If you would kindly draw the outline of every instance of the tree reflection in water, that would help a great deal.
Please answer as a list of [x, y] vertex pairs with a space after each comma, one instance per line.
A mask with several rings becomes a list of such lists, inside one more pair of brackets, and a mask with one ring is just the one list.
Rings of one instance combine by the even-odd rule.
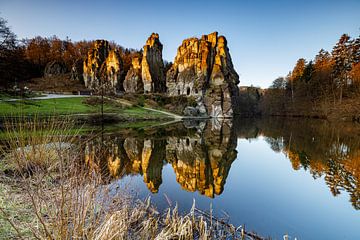
[[255, 138], [259, 136], [264, 136], [266, 141], [274, 151], [283, 152], [291, 162], [293, 169], [298, 170], [302, 168], [310, 172], [314, 178], [324, 177], [325, 181], [333, 195], [336, 196], [343, 191], [349, 192], [350, 200], [354, 208], [360, 210], [360, 128], [359, 124], [347, 123], [330, 123], [323, 120], [270, 118], [268, 119], [249, 120], [243, 119], [238, 119], [235, 124], [238, 137]]
[[355, 209], [360, 209], [360, 126], [352, 124], [331, 124], [326, 121], [318, 120], [269, 118], [267, 119], [239, 119], [219, 121], [193, 121], [181, 122], [162, 129], [152, 129], [139, 132], [130, 132], [106, 135], [87, 142], [85, 150], [85, 160], [88, 165], [105, 176], [113, 178], [120, 178], [126, 175], [142, 175], [145, 183], [152, 193], [157, 193], [162, 182], [162, 169], [165, 164], [170, 164], [175, 172], [176, 179], [182, 188], [188, 191], [195, 191], [212, 198], [222, 193], [231, 165], [237, 156], [237, 138], [255, 139], [262, 135], [273, 151], [283, 153], [291, 162], [293, 169], [297, 170], [302, 169], [307, 170], [315, 179], [323, 177], [334, 197], [344, 191], [349, 192], [351, 202]]

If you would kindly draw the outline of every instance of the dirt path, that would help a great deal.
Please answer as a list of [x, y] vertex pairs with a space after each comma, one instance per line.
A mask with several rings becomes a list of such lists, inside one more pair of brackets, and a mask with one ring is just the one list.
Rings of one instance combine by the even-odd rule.
[[164, 114], [171, 116], [175, 119], [176, 119], [180, 120], [184, 118], [184, 117], [179, 115], [164, 111], [159, 110], [146, 107], [142, 107], [142, 108], [147, 110], [156, 112]]
[[54, 94], [48, 94], [44, 96], [35, 97], [25, 98], [17, 98], [1, 100], [0, 101], [9, 102], [17, 101], [22, 100], [42, 100], [51, 99], [68, 98], [83, 97], [87, 97], [89, 96], [81, 95], [72, 95]]
[[[156, 112], [161, 113], [165, 115], [171, 116], [173, 118], [177, 120], [180, 120], [184, 118], [184, 117], [179, 115], [164, 111], [151, 108], [145, 107], [140, 107], [146, 110]], [[117, 99], [107, 98], [110, 100], [114, 100], [119, 103], [127, 106], [132, 106], [134, 105], [130, 102], [126, 100], [121, 99]]]

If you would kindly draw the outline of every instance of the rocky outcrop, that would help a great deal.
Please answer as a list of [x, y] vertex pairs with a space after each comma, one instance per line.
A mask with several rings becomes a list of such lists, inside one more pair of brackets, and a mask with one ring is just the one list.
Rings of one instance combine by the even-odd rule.
[[83, 80], [83, 61], [79, 59], [80, 60], [76, 60], [72, 66], [71, 71], [71, 78], [72, 80], [81, 81]]
[[153, 33], [148, 39], [145, 44], [143, 48], [143, 57], [141, 62], [141, 66], [142, 78], [145, 93], [160, 93], [166, 91], [166, 87], [164, 70], [164, 66], [162, 56], [162, 52], [163, 46], [160, 41], [158, 33]]
[[184, 116], [187, 116], [196, 117], [200, 114], [199, 113], [198, 109], [197, 109], [194, 107], [187, 106], [187, 108], [186, 106], [183, 112]]
[[166, 92], [166, 86], [164, 69], [164, 65], [162, 57], [162, 52], [163, 46], [160, 41], [158, 33], [153, 33], [147, 40], [143, 48], [143, 54], [142, 58], [135, 56], [132, 60], [132, 65], [129, 71], [127, 73], [123, 85], [125, 92], [130, 93], [161, 93]]
[[239, 82], [239, 77], [234, 69], [225, 37], [220, 35], [219, 37], [217, 31], [208, 35], [203, 35], [201, 39], [195, 38], [186, 39], [178, 49], [173, 65], [167, 73], [166, 80], [167, 91], [169, 95], [174, 96], [179, 95], [196, 96], [202, 99], [199, 101], [204, 105], [207, 114], [213, 117], [232, 117], [236, 106], [236, 99], [239, 94], [237, 85]]
[[44, 77], [52, 77], [61, 75], [67, 73], [68, 70], [66, 66], [63, 62], [55, 61], [50, 61], [46, 66], [44, 72]]
[[130, 70], [128, 71], [124, 81], [123, 85], [125, 92], [130, 93], [143, 93], [144, 91], [144, 87], [141, 75], [141, 68], [139, 56], [138, 58], [137, 56], [132, 59], [132, 64]]
[[107, 40], [96, 40], [93, 48], [89, 50], [87, 57], [84, 61], [83, 66], [83, 75], [85, 86], [95, 92], [101, 92], [101, 84], [105, 93], [114, 93], [118, 91], [123, 89], [122, 84], [123, 64], [120, 55], [117, 50], [111, 48]]

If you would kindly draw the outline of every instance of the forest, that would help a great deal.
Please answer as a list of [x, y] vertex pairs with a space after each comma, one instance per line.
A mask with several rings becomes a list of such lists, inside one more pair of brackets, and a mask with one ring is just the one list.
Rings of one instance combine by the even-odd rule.
[[260, 94], [256, 103], [257, 111], [264, 115], [302, 116], [318, 118], [352, 118], [358, 121], [360, 109], [360, 62], [360, 37], [352, 38], [348, 34], [343, 34], [333, 48], [331, 52], [321, 49], [313, 60], [308, 61], [301, 57], [296, 63], [292, 71], [290, 71], [286, 77], [280, 77], [274, 80], [271, 86]]
[[[37, 36], [29, 39], [18, 39], [16, 35], [9, 26], [6, 20], [0, 17], [0, 88], [7, 89], [12, 88], [21, 82], [27, 81], [33, 78], [38, 78], [43, 77], [46, 65], [52, 62], [62, 63], [65, 72], [70, 74], [73, 68], [82, 69], [82, 64], [84, 59], [87, 55], [88, 50], [92, 47], [94, 41], [90, 41], [84, 40], [75, 42], [68, 38], [62, 40], [56, 36], [46, 37]], [[141, 50], [125, 48], [119, 45], [114, 42], [110, 42], [111, 47], [119, 51], [123, 61], [125, 72], [129, 69], [133, 55], [141, 54]]]

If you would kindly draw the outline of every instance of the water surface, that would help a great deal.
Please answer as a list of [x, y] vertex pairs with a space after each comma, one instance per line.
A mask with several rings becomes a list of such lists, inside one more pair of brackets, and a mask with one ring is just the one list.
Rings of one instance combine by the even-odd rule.
[[207, 211], [211, 206], [218, 217], [230, 215], [230, 222], [236, 225], [246, 225], [247, 230], [253, 230], [261, 235], [279, 239], [286, 233], [298, 239], [360, 239], [360, 219], [359, 215], [360, 203], [360, 126], [352, 124], [331, 124], [322, 120], [306, 120], [273, 118], [271, 119], [242, 119], [204, 122], [200, 121], [181, 122], [160, 128], [150, 128], [137, 131], [121, 131], [100, 135], [87, 143], [85, 150], [85, 162], [97, 166], [102, 174], [111, 176], [110, 184], [129, 182], [132, 188], [142, 197], [151, 196], [154, 203], [161, 209], [177, 203], [182, 211], [189, 211], [195, 198], [197, 207]]

